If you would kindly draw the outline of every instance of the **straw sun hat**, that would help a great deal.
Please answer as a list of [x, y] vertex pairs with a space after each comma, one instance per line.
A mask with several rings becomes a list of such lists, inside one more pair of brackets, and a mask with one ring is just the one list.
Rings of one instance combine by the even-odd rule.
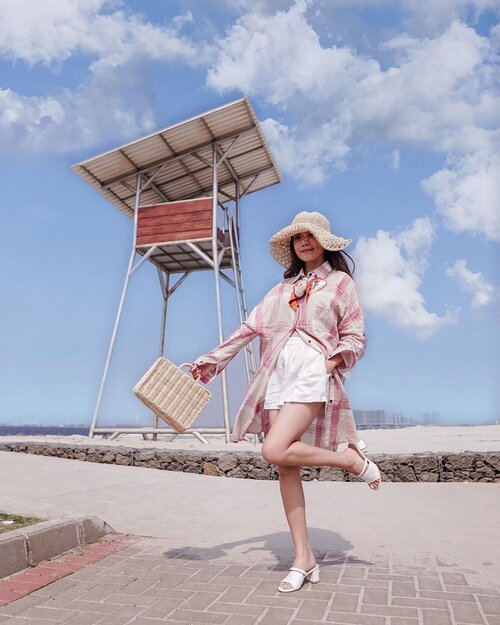
[[295, 234], [307, 231], [311, 232], [324, 249], [332, 251], [339, 251], [347, 247], [353, 241], [334, 235], [331, 231], [330, 222], [325, 216], [318, 212], [310, 212], [304, 211], [297, 214], [290, 225], [277, 232], [269, 241], [270, 252], [277, 262], [286, 267], [291, 265], [292, 259], [290, 248], [290, 240]]

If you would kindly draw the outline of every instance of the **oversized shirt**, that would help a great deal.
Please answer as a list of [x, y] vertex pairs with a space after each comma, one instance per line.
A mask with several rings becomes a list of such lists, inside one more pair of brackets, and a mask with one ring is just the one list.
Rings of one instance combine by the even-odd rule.
[[300, 299], [296, 311], [288, 304], [294, 283], [306, 276], [303, 270], [295, 277], [284, 279], [270, 290], [251, 312], [246, 321], [221, 344], [195, 361], [197, 365], [213, 364], [200, 379], [206, 383], [223, 370], [237, 353], [248, 343], [258, 335], [260, 342], [260, 365], [246, 393], [234, 424], [231, 438], [235, 442], [242, 440], [247, 433], [266, 433], [270, 430], [269, 411], [263, 407], [269, 379], [276, 366], [279, 354], [290, 336], [295, 330], [306, 343], [323, 354], [326, 360], [340, 353], [343, 361], [330, 375], [328, 398], [319, 415], [311, 424], [302, 437], [301, 441], [320, 447], [331, 449], [343, 444], [359, 441], [352, 412], [343, 382], [358, 360], [363, 356], [366, 346], [363, 316], [354, 280], [347, 273], [333, 269], [326, 260], [321, 266], [313, 271], [321, 283], [321, 288], [310, 293], [309, 297]]

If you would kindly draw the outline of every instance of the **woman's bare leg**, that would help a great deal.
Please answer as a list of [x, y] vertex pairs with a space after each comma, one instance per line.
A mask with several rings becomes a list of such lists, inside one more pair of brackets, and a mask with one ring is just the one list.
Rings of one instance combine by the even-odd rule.
[[[317, 416], [324, 402], [314, 402], [312, 403], [285, 403], [281, 410], [269, 410], [271, 428], [263, 444], [262, 453], [265, 460], [272, 464], [278, 464], [281, 495], [295, 550], [294, 566], [307, 571], [315, 565], [315, 559], [309, 542], [305, 512], [305, 501], [300, 473], [300, 466], [332, 466], [344, 469], [358, 475], [363, 470], [363, 461], [356, 451], [349, 448], [342, 452], [335, 452], [302, 443], [300, 439], [311, 423]], [[379, 480], [370, 483], [370, 488], [378, 488]], [[289, 584], [283, 582], [283, 588], [288, 588]]]
[[[290, 529], [295, 551], [295, 557], [293, 566], [306, 570], [310, 570], [315, 565], [315, 558], [309, 541], [305, 511], [305, 500], [299, 466], [278, 466], [280, 490], [286, 517]], [[271, 427], [276, 420], [279, 410], [273, 410], [269, 412]], [[290, 584], [282, 582], [281, 586], [286, 589], [290, 588]]]
[[[311, 466], [333, 466], [350, 472], [358, 476], [363, 469], [363, 459], [354, 449], [348, 448], [341, 452], [336, 452], [303, 443], [299, 439], [316, 416], [322, 406], [322, 402], [306, 403], [286, 402], [273, 420], [272, 426], [263, 444], [262, 453], [265, 460], [271, 464], [290, 467]], [[369, 484], [370, 488], [377, 489], [381, 483], [379, 479]]]

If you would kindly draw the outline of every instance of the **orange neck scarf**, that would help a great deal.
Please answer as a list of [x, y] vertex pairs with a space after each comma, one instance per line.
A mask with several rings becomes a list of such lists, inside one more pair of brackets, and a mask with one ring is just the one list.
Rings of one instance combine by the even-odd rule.
[[305, 297], [306, 302], [307, 301], [315, 280], [317, 279], [315, 273], [313, 272], [306, 277], [302, 278], [295, 283], [289, 300], [289, 305], [292, 309], [296, 310], [298, 306], [298, 301]]

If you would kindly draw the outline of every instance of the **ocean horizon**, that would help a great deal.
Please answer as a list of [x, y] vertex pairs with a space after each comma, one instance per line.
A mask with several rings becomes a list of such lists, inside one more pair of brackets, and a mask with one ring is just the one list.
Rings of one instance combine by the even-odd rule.
[[[42, 436], [46, 435], [65, 436], [79, 435], [88, 436], [90, 425], [63, 425], [65, 424], [55, 425], [17, 424], [0, 424], [0, 436], [17, 436], [21, 435], [30, 436]], [[493, 420], [483, 423], [415, 423], [393, 424], [357, 424], [358, 431], [370, 429], [398, 429], [419, 426], [450, 427], [470, 427], [477, 426], [498, 425], [498, 420]], [[146, 428], [151, 426], [145, 425], [113, 425], [106, 427], [113, 428]], [[214, 426], [201, 426], [204, 427], [216, 427]]]
[[81, 425], [54, 425], [50, 426], [40, 425], [2, 425], [0, 427], [0, 436], [19, 435], [58, 435], [62, 436], [81, 435], [87, 435], [89, 430], [89, 426]]

